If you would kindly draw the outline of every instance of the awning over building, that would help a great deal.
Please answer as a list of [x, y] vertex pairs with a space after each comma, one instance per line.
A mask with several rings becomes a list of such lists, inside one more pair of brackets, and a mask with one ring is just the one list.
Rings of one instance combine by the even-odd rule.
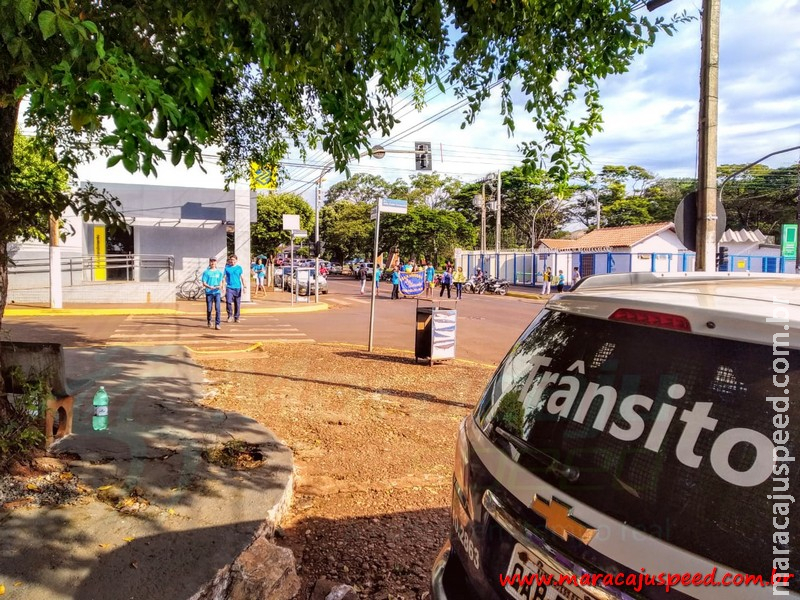
[[166, 218], [152, 217], [140, 217], [127, 217], [126, 222], [131, 226], [163, 227], [174, 228], [176, 227], [202, 229], [209, 229], [219, 227], [227, 222], [220, 220], [196, 219]]

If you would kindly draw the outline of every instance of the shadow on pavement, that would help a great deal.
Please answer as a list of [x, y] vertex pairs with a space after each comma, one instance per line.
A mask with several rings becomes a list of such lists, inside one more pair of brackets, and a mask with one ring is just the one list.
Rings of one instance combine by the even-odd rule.
[[[284, 380], [302, 383], [319, 383], [327, 385], [332, 389], [347, 389], [370, 393], [375, 392], [375, 388], [373, 387], [333, 381], [324, 375], [313, 378], [307, 378], [283, 374], [274, 374], [262, 372], [227, 369], [221, 369], [210, 366], [206, 366], [207, 371], [228, 372], [233, 372], [263, 377], [266, 381], [273, 380], [277, 381]], [[396, 397], [402, 399], [413, 399], [432, 403], [471, 409], [472, 404], [451, 401], [439, 398], [437, 395], [423, 392], [413, 392], [400, 388], [383, 388], [379, 389], [383, 395]], [[388, 355], [386, 360], [391, 363], [396, 357]], [[349, 353], [345, 352], [336, 354], [347, 358]], [[403, 361], [403, 364], [414, 364], [413, 358], [410, 362]]]
[[[71, 598], [121, 599], [126, 598], [187, 598], [241, 552], [264, 529], [269, 530], [288, 504], [293, 476], [292, 453], [258, 422], [237, 413], [228, 413], [199, 404], [203, 393], [203, 372], [182, 346], [147, 348], [71, 348], [64, 351], [68, 388], [75, 398], [73, 434], [54, 443], [51, 452], [65, 456], [70, 470], [88, 490], [78, 504], [56, 508], [19, 509], [3, 515], [0, 545], [0, 582], [5, 584], [7, 597], [32, 599]], [[233, 439], [259, 445], [265, 460], [263, 466], [249, 470], [228, 470], [204, 460], [203, 451]], [[108, 430], [94, 431], [92, 397], [101, 384], [110, 396]]]
[[[142, 536], [127, 535], [123, 517], [117, 529], [107, 529], [105, 538], [80, 532], [79, 527], [93, 528], [93, 523], [77, 523], [65, 513], [75, 512], [73, 508], [50, 510], [30, 520], [22, 519], [11, 525], [3, 524], [4, 541], [14, 548], [33, 535], [40, 537], [41, 550], [2, 558], [2, 572], [5, 577], [7, 598], [24, 598], [33, 600], [62, 598], [112, 600], [151, 598], [165, 600], [185, 600], [216, 575], [217, 571], [234, 560], [241, 550], [251, 541], [253, 532], [261, 525], [260, 521], [232, 523], [223, 526], [199, 527], [176, 531], [164, 531]], [[93, 514], [102, 521], [102, 515]], [[15, 587], [11, 581], [21, 584]]]
[[0, 332], [0, 339], [4, 341], [58, 343], [65, 347], [72, 346], [83, 346], [98, 345], [97, 336], [87, 335], [86, 323], [81, 324], [75, 319], [65, 319], [61, 317], [46, 319], [32, 317], [4, 318]]

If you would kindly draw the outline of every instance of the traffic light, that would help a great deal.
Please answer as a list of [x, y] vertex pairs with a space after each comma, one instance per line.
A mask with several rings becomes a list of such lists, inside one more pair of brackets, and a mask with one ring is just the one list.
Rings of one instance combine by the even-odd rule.
[[719, 246], [717, 254], [717, 270], [722, 271], [728, 271], [728, 247], [723, 246]]
[[314, 241], [314, 246], [313, 250], [316, 257], [319, 257], [323, 255], [325, 245], [323, 241], [316, 241], [315, 243]]
[[416, 170], [432, 170], [432, 161], [431, 142], [415, 142], [415, 162]]

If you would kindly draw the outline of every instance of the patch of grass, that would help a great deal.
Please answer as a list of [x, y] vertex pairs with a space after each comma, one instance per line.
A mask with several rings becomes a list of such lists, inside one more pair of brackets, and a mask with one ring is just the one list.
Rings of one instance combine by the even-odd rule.
[[258, 445], [252, 444], [239, 440], [234, 439], [224, 443], [216, 445], [207, 449], [202, 452], [202, 457], [208, 462], [226, 468], [237, 470], [244, 470], [256, 468], [262, 465], [265, 459]]

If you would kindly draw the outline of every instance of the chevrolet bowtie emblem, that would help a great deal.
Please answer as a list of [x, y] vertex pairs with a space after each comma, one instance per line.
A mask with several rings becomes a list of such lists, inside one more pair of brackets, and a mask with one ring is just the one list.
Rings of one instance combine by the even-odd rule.
[[546, 528], [566, 541], [570, 535], [588, 545], [597, 533], [596, 529], [571, 516], [572, 507], [554, 497], [549, 503], [535, 495], [531, 507], [535, 512], [545, 519]]

